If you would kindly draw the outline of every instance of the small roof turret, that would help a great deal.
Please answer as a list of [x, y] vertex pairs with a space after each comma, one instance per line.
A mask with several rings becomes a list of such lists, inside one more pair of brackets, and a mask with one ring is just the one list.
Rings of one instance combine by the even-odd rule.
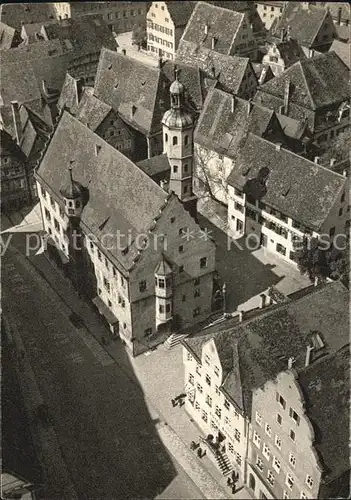
[[81, 197], [83, 193], [83, 188], [80, 183], [79, 183], [73, 179], [72, 168], [72, 161], [69, 166], [69, 178], [65, 187], [59, 191], [66, 199], [76, 199]]
[[172, 269], [171, 267], [166, 260], [162, 254], [162, 257], [155, 270], [155, 274], [161, 276], [166, 276], [172, 273]]

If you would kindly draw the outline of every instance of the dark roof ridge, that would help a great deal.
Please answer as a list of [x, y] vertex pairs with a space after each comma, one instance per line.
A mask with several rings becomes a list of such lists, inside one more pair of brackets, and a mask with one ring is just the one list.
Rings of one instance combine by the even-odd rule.
[[[304, 157], [303, 157], [292, 151], [281, 147], [281, 149], [280, 150], [297, 157], [301, 160], [303, 160], [326, 171], [330, 173], [335, 174], [337, 177], [345, 179], [345, 177], [341, 174], [330, 169], [318, 163], [318, 164]], [[262, 137], [256, 135], [251, 132], [249, 132], [248, 136], [251, 135], [256, 138], [268, 144], [273, 148], [271, 149], [275, 148], [275, 144]]]
[[[225, 7], [220, 6], [216, 4], [212, 4], [211, 2], [199, 1], [198, 1], [196, 6], [197, 8], [197, 5], [205, 5], [217, 10], [228, 11], [233, 13], [241, 17], [244, 17], [245, 14], [241, 12], [239, 12], [235, 10], [229, 9]], [[194, 10], [195, 12], [195, 9]]]

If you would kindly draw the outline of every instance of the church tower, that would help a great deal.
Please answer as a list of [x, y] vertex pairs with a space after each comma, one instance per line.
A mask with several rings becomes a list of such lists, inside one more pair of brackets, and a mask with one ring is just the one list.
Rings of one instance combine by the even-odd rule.
[[194, 122], [193, 117], [184, 109], [184, 87], [178, 78], [178, 70], [175, 70], [175, 81], [170, 85], [171, 107], [164, 115], [162, 120], [163, 130], [163, 152], [167, 154], [170, 166], [170, 171], [169, 192], [173, 191], [183, 203], [185, 207], [196, 220], [196, 204], [197, 200], [192, 188], [193, 162], [193, 144]]

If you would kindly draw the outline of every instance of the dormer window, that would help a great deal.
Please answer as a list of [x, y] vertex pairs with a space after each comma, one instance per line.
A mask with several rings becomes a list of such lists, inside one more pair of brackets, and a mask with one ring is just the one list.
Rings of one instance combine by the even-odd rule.
[[72, 201], [68, 201], [68, 205], [69, 207], [73, 207], [73, 202]]

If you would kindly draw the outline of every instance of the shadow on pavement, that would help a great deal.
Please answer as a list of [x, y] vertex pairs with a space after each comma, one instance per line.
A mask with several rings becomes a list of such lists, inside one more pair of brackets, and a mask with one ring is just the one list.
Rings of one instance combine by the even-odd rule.
[[[73, 306], [78, 299], [67, 286], [64, 291], [66, 304], [62, 303], [49, 284], [41, 276], [29, 271], [21, 257], [15, 256], [10, 247], [2, 260], [2, 274], [4, 294], [3, 307], [7, 317], [23, 325], [22, 338], [26, 352], [25, 357], [29, 359], [48, 412], [49, 419], [53, 424], [63, 457], [79, 498], [86, 500], [109, 499], [152, 499], [163, 492], [177, 475], [172, 459], [159, 437], [156, 427], [161, 424], [155, 415], [150, 415], [143, 393], [126, 353], [121, 345], [123, 364], [105, 364], [100, 361], [93, 348], [89, 348], [70, 321], [67, 303]], [[21, 277], [22, 285], [13, 285], [14, 274]], [[31, 288], [31, 293], [21, 294], [20, 286]], [[18, 248], [21, 236], [17, 235], [12, 242]], [[53, 489], [57, 494], [57, 484]], [[60, 497], [54, 494], [51, 499]], [[49, 479], [55, 482], [55, 476]], [[102, 333], [106, 333], [102, 326]]]

